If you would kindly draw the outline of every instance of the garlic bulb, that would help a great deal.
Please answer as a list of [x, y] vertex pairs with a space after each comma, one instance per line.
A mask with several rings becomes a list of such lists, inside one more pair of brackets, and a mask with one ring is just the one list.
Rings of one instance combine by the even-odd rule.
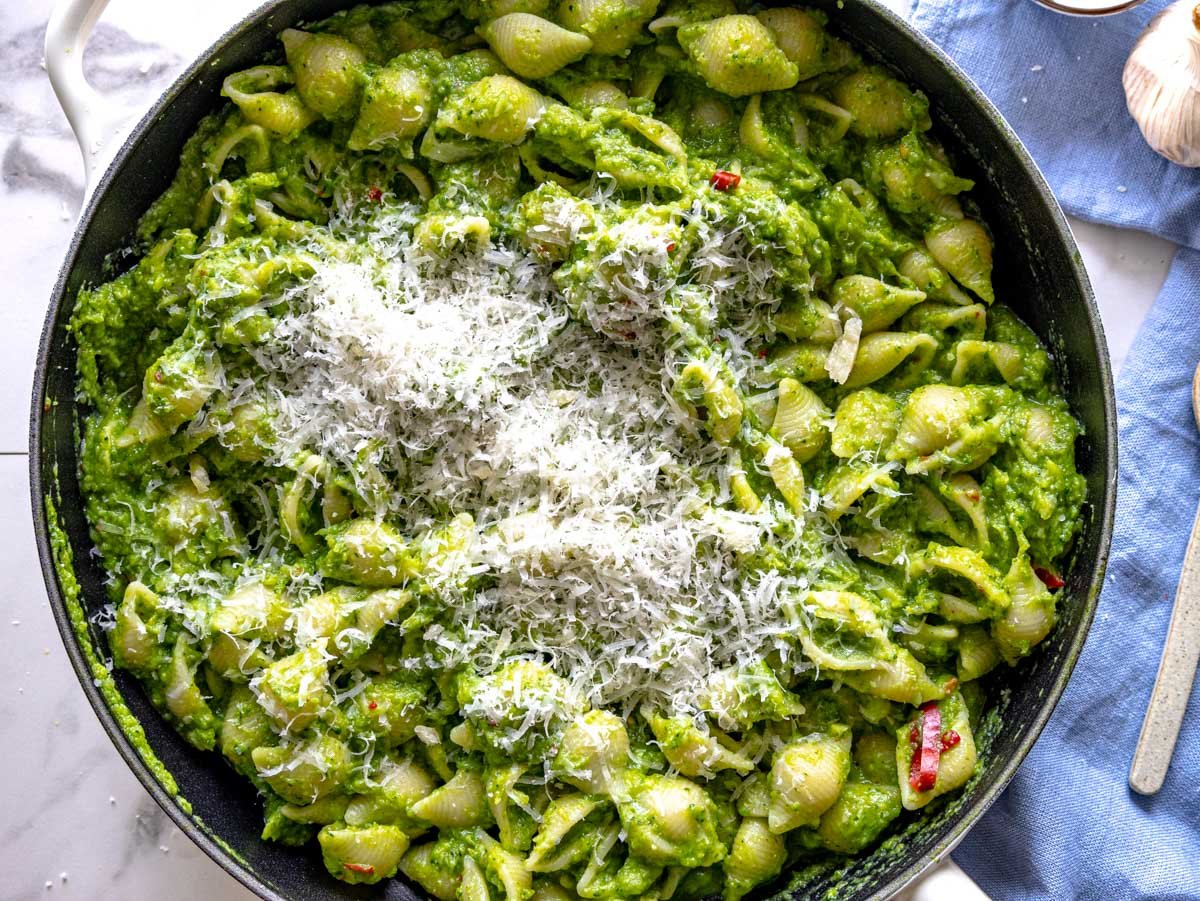
[[1135, 45], [1124, 70], [1123, 79], [1128, 108], [1151, 148], [1171, 161], [1187, 167], [1200, 167], [1200, 6], [1193, 0], [1182, 0], [1169, 7], [1153, 19]]

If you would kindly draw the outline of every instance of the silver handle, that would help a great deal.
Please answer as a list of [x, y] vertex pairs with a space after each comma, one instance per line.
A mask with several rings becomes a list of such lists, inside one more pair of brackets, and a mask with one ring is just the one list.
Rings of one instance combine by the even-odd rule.
[[61, 0], [52, 11], [47, 27], [45, 43], [45, 64], [51, 84], [81, 148], [85, 170], [85, 195], [89, 194], [119, 146], [119, 141], [127, 116], [111, 104], [88, 83], [83, 70], [84, 49], [96, 22], [106, 7], [109, 0]]
[[1164, 783], [1188, 703], [1200, 658], [1200, 510], [1198, 512], [1185, 555], [1171, 620], [1156, 681], [1147, 710], [1129, 774], [1129, 784], [1134, 791], [1144, 795], [1155, 794]]

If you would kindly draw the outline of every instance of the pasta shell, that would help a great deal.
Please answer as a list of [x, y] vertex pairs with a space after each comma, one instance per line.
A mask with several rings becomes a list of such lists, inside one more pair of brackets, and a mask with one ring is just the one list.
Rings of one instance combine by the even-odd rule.
[[794, 379], [783, 379], [779, 385], [779, 398], [772, 425], [772, 434], [791, 451], [797, 462], [804, 463], [816, 455], [824, 446], [829, 436], [830, 411], [813, 391]]
[[335, 877], [351, 883], [373, 884], [394, 875], [409, 844], [408, 836], [397, 826], [377, 825], [361, 827], [339, 827], [330, 825], [323, 828], [317, 835], [327, 869]]
[[297, 89], [306, 107], [327, 118], [342, 119], [353, 117], [357, 109], [365, 79], [366, 56], [356, 45], [339, 36], [325, 33], [316, 34], [287, 28], [280, 35], [288, 63], [295, 76]]
[[959, 305], [967, 305], [972, 303], [971, 298], [959, 289], [945, 270], [940, 267], [925, 248], [917, 248], [904, 255], [899, 264], [898, 269], [901, 275], [913, 282], [917, 289], [924, 291], [930, 298], [948, 303]]
[[694, 62], [700, 75], [713, 89], [734, 97], [739, 97], [769, 91], [790, 89], [798, 82], [799, 69], [776, 44], [770, 29], [755, 17], [747, 15], [729, 15], [712, 21], [685, 25], [679, 28], [677, 34], [680, 44], [689, 58]]
[[769, 29], [780, 50], [799, 68], [799, 80], [805, 81], [821, 73], [824, 69], [823, 61], [828, 37], [821, 22], [811, 11], [794, 8], [774, 8], [757, 12], [756, 17]]
[[872, 670], [842, 673], [842, 681], [859, 691], [884, 699], [914, 706], [941, 698], [944, 693], [941, 685], [930, 678], [923, 664], [907, 650], [901, 647], [895, 647], [895, 658]]
[[472, 84], [460, 95], [452, 99], [439, 114], [438, 123], [464, 135], [500, 143], [515, 144], [521, 142], [533, 127], [546, 105], [546, 100], [540, 93], [516, 79], [506, 75], [491, 75]]
[[535, 838], [532, 850], [525, 864], [533, 872], [551, 872], [569, 865], [558, 852], [568, 834], [601, 804], [600, 798], [582, 794], [571, 794], [554, 799], [544, 813], [539, 831]]
[[910, 383], [929, 366], [938, 347], [938, 341], [928, 334], [897, 332], [877, 332], [864, 337], [859, 344], [852, 369], [845, 381], [846, 388], [856, 388], [871, 384], [896, 371], [904, 364], [904, 380]]
[[396, 145], [406, 148], [406, 154], [411, 154], [411, 141], [432, 121], [434, 110], [432, 87], [427, 76], [413, 69], [389, 66], [376, 72], [367, 84], [359, 114], [347, 145], [352, 150], [367, 150]]
[[570, 31], [546, 19], [527, 13], [510, 13], [495, 20], [482, 27], [479, 32], [503, 63], [516, 74], [528, 79], [539, 79], [547, 77], [565, 66], [582, 58], [592, 48], [592, 40], [585, 35]]
[[406, 877], [414, 882], [439, 901], [458, 901], [459, 877], [454, 873], [446, 869], [438, 860], [439, 842], [429, 842], [412, 848], [400, 860], [399, 869]]
[[744, 819], [738, 829], [729, 855], [723, 863], [727, 884], [726, 896], [736, 900], [754, 887], [778, 875], [787, 857], [787, 851], [783, 838], [771, 832], [765, 819], [751, 818]]
[[991, 282], [993, 263], [992, 242], [983, 226], [975, 220], [964, 219], [940, 224], [926, 233], [925, 242], [933, 259], [948, 272], [960, 284], [988, 303], [994, 302], [994, 293]]
[[984, 676], [1001, 662], [1000, 648], [984, 626], [974, 625], [963, 630], [958, 641], [958, 659], [956, 673], [961, 682], [967, 682]]
[[902, 83], [879, 71], [863, 70], [844, 77], [834, 86], [832, 94], [834, 102], [852, 115], [851, 131], [863, 138], [892, 138], [912, 128], [929, 128], [928, 107]]
[[613, 55], [625, 52], [636, 40], [642, 28], [657, 10], [658, 0], [573, 0], [559, 5], [558, 20], [564, 27], [587, 35], [593, 40], [592, 52], [599, 55]]
[[878, 785], [856, 782], [847, 784], [837, 802], [823, 815], [816, 833], [824, 847], [837, 853], [851, 855], [856, 854], [872, 844], [889, 823], [897, 817], [902, 809], [900, 791], [893, 785]]
[[769, 831], [777, 835], [802, 826], [816, 826], [820, 817], [836, 800], [849, 773], [851, 736], [848, 731], [843, 736], [821, 735], [807, 737], [790, 743], [776, 752], [771, 769], [771, 800], [768, 815]]
[[836, 307], [840, 305], [861, 319], [863, 334], [879, 331], [891, 325], [915, 305], [925, 300], [926, 295], [921, 291], [894, 287], [874, 278], [862, 275], [853, 275], [840, 279], [830, 290], [830, 302]]
[[424, 820], [441, 829], [460, 829], [485, 824], [488, 813], [486, 790], [482, 779], [478, 774], [468, 771], [459, 771], [450, 781], [410, 807], [411, 816]]

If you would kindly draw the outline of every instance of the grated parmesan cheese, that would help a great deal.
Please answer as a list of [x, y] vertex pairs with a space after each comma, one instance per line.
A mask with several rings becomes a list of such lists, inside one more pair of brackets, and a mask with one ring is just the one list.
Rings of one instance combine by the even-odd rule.
[[[269, 343], [254, 351], [263, 375], [230, 388], [239, 397], [265, 392], [274, 413], [274, 456], [281, 465], [314, 451], [351, 478], [378, 518], [387, 518], [414, 536], [466, 512], [472, 520], [470, 541], [425, 576], [448, 614], [424, 634], [440, 665], [470, 664], [482, 672], [520, 655], [546, 660], [588, 704], [632, 708], [647, 701], [680, 711], [694, 711], [698, 689], [719, 668], [761, 660], [772, 649], [787, 654], [785, 598], [806, 585], [802, 577], [738, 566], [737, 555], [755, 552], [787, 512], [770, 501], [753, 516], [720, 507], [729, 499], [728, 454], [697, 434], [668, 391], [676, 361], [610, 336], [631, 327], [651, 329], [682, 297], [709, 305], [711, 322], [741, 323], [721, 330], [723, 352], [743, 365], [753, 356], [741, 335], [750, 321], [764, 332], [781, 296], [765, 257], [747, 244], [736, 222], [726, 230], [698, 208], [687, 215], [699, 242], [682, 277], [671, 256], [681, 223], [645, 212], [606, 233], [589, 276], [562, 287], [549, 264], [533, 254], [494, 244], [444, 260], [428, 258], [408, 237], [417, 212], [406, 205], [383, 206], [365, 220], [359, 210], [346, 209], [332, 227], [356, 238], [354, 253], [313, 245], [314, 275], [287, 296], [288, 308]], [[464, 587], [468, 576], [488, 575], [484, 589]], [[579, 217], [564, 224], [572, 234], [585, 226]]]

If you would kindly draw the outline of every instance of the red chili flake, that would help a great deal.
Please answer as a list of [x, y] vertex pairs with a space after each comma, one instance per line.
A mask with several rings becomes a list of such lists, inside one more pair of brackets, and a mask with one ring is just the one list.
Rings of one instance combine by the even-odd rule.
[[374, 875], [375, 870], [373, 865], [365, 864], [347, 863], [343, 865], [344, 869], [357, 873], [368, 875]]
[[672, 242], [667, 243], [666, 250], [668, 253], [672, 252], [676, 250], [677, 246], [676, 242]]
[[370, 186], [367, 191], [367, 197], [372, 202], [377, 202], [381, 201], [383, 194], [382, 190], [377, 186]]
[[954, 692], [959, 686], [959, 681], [957, 677], [950, 677], [943, 686], [944, 695], [948, 696]]
[[981, 493], [977, 490], [971, 490], [965, 493], [965, 497], [972, 502], [978, 502], [981, 498]]
[[48, 413], [51, 409], [51, 403], [49, 399], [45, 399], [43, 406], [43, 412]]
[[767, 358], [769, 351], [765, 349], [761, 349], [757, 352], [757, 356], [759, 359], [763, 359]]
[[910, 767], [909, 784], [915, 792], [929, 792], [936, 784], [942, 746], [941, 723], [940, 710], [935, 702], [929, 702], [921, 706], [921, 721], [920, 744], [913, 753]]
[[1034, 566], [1034, 572], [1049, 590], [1056, 590], [1064, 587], [1065, 582], [1058, 573], [1044, 567]]
[[154, 375], [154, 380], [158, 383], [162, 383], [164, 379], [164, 376], [161, 370], [155, 370]]
[[717, 170], [710, 179], [710, 185], [718, 191], [727, 192], [732, 190], [738, 186], [741, 180], [741, 175], [725, 170]]
[[944, 752], [957, 746], [961, 741], [961, 736], [954, 730], [948, 730], [941, 735], [941, 747]]
[[368, 709], [373, 710], [377, 709], [378, 705], [374, 700], [368, 701]]
[[631, 341], [636, 340], [637, 336], [637, 332], [629, 330], [631, 331], [624, 331], [617, 333], [626, 340]]

